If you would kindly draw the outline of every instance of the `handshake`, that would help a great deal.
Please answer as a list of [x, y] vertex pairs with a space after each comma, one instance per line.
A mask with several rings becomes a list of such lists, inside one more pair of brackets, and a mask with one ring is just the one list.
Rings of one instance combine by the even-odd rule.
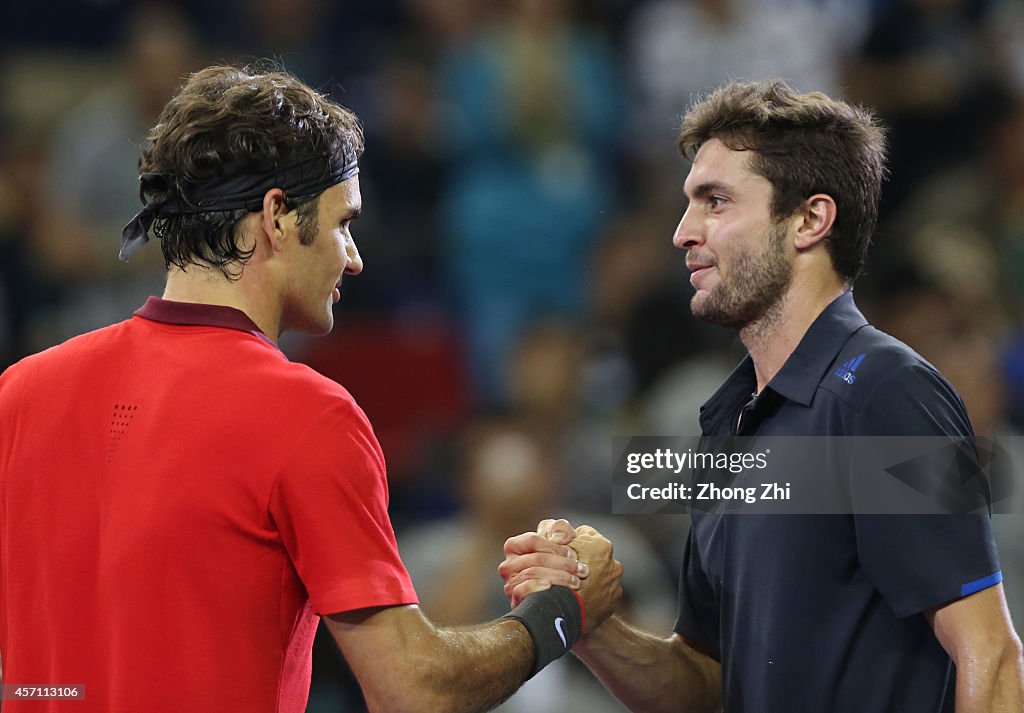
[[623, 569], [621, 563], [614, 559], [612, 543], [591, 526], [583, 525], [574, 529], [567, 520], [546, 519], [540, 522], [536, 532], [524, 533], [508, 539], [504, 546], [505, 559], [498, 568], [504, 582], [504, 591], [513, 608], [518, 608], [530, 594], [561, 586], [574, 592], [584, 613], [579, 635], [584, 636], [613, 614], [622, 595], [621, 580]]

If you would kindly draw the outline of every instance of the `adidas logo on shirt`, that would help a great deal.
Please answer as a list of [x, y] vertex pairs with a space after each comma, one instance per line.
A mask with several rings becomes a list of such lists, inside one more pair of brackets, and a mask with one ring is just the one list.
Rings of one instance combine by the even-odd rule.
[[867, 354], [863, 353], [849, 360], [834, 372], [834, 375], [848, 384], [853, 384], [856, 380], [855, 373]]

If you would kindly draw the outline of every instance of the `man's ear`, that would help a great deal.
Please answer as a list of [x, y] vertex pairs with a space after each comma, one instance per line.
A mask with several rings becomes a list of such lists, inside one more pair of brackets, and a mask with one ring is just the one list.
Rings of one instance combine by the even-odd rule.
[[837, 209], [834, 199], [826, 194], [815, 194], [804, 201], [795, 213], [796, 223], [795, 247], [800, 251], [806, 250], [815, 246], [831, 234], [837, 215]]
[[272, 188], [265, 194], [259, 223], [260, 227], [260, 237], [267, 240], [272, 251], [277, 252], [283, 248], [287, 224], [285, 216], [292, 211], [287, 207], [283, 190], [279, 188]]

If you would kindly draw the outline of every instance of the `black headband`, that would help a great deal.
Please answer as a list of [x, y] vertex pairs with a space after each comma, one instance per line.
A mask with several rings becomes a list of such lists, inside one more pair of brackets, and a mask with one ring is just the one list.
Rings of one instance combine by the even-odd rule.
[[[175, 177], [167, 174], [144, 173], [140, 175], [141, 191], [145, 206], [124, 228], [119, 255], [120, 261], [126, 261], [149, 240], [149, 231], [156, 218], [212, 212], [222, 212], [244, 209], [250, 211], [259, 210], [266, 192], [274, 188], [281, 188], [289, 201], [300, 202], [358, 174], [358, 165], [355, 157], [346, 155], [344, 162], [317, 156], [284, 167], [271, 173], [256, 173], [246, 170], [227, 170], [222, 176], [200, 183], [183, 180], [177, 183], [177, 190], [167, 192], [175, 186]], [[154, 193], [167, 196], [158, 200], [151, 198]]]

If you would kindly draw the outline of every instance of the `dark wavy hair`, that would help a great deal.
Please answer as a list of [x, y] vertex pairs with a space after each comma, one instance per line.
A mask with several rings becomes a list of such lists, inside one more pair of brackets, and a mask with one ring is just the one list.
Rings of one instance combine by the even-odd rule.
[[[362, 155], [363, 131], [355, 114], [319, 93], [295, 77], [267, 62], [242, 67], [210, 66], [190, 76], [177, 95], [168, 102], [148, 136], [139, 163], [140, 173], [156, 173], [173, 177], [166, 185], [166, 193], [181, 193], [186, 183], [199, 184], [224, 175], [225, 167], [260, 174], [273, 172], [276, 167], [322, 156], [340, 159]], [[235, 228], [248, 211], [240, 210], [157, 217], [152, 230], [160, 240], [166, 266], [208, 265], [216, 267], [230, 277], [228, 266], [244, 263], [254, 252], [239, 247]], [[296, 210], [301, 242], [309, 245], [316, 235], [319, 194], [287, 205]], [[143, 186], [141, 199], [159, 201], [168, 197]]]
[[871, 111], [816, 93], [799, 94], [781, 80], [753, 83], [729, 83], [695, 104], [684, 116], [678, 142], [681, 154], [692, 159], [700, 145], [716, 137], [731, 149], [752, 151], [750, 163], [752, 170], [773, 184], [772, 215], [776, 220], [790, 215], [804, 200], [817, 193], [829, 194], [837, 204], [837, 217], [826, 244], [835, 271], [849, 284], [862, 272], [877, 220], [881, 185], [886, 175], [886, 145], [884, 131]]

